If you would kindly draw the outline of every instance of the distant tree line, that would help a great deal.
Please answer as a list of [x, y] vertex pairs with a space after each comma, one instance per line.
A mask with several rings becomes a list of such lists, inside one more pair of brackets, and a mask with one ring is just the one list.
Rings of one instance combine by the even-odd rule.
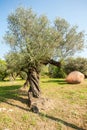
[[[41, 71], [40, 75], [44, 77], [48, 76], [52, 78], [65, 78], [70, 72], [74, 71], [78, 71], [82, 72], [85, 76], [87, 79], [87, 58], [83, 58], [80, 57], [76, 58], [69, 58], [65, 61], [63, 62], [66, 62], [62, 64], [61, 67], [57, 67], [52, 65], [48, 65], [47, 67], [42, 66], [44, 67], [41, 69]], [[26, 73], [21, 71], [19, 73], [18, 70], [14, 70], [13, 67], [8, 64], [8, 61], [2, 60], [0, 58], [0, 80], [5, 80], [7, 78], [10, 80], [14, 80], [18, 77], [22, 79], [25, 79], [26, 81], [27, 77]]]
[[54, 66], [50, 65], [49, 66], [49, 76], [55, 78], [65, 78], [70, 72], [75, 71], [79, 71], [84, 74], [87, 79], [87, 58], [84, 58], [78, 57], [76, 58], [70, 58], [66, 59], [62, 65], [61, 64], [61, 68], [59, 67]]

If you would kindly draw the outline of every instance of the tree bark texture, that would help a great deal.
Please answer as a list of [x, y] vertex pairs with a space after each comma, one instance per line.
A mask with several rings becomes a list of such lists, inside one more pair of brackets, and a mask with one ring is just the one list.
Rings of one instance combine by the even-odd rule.
[[28, 79], [30, 86], [28, 93], [29, 105], [30, 106], [31, 106], [32, 100], [33, 97], [38, 98], [40, 96], [40, 92], [39, 79], [39, 75], [35, 70], [31, 70], [28, 75]]

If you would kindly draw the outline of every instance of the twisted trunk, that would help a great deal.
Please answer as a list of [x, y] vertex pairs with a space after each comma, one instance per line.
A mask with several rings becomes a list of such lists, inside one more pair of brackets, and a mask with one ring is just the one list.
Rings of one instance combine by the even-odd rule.
[[39, 73], [34, 69], [33, 68], [30, 72], [29, 70], [28, 79], [30, 86], [28, 93], [29, 105], [30, 106], [31, 106], [32, 100], [33, 97], [38, 98], [40, 96], [40, 92], [39, 79]]
[[[27, 72], [28, 77], [25, 83], [25, 86], [29, 81], [30, 87], [28, 91], [29, 107], [30, 106], [31, 106], [33, 99], [33, 97], [38, 98], [40, 96], [40, 92], [39, 79], [39, 74], [37, 70], [37, 68], [31, 68], [33, 69], [29, 70], [28, 74]], [[45, 65], [49, 63], [55, 65], [56, 66], [60, 66], [60, 62], [54, 61], [55, 60], [51, 60], [49, 61], [43, 62], [44, 65], [45, 63]]]

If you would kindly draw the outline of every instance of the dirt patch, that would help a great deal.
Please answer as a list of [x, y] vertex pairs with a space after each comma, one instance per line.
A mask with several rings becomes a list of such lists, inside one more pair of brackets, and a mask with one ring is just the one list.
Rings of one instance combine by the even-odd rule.
[[32, 99], [32, 103], [31, 107], [35, 107], [36, 106], [38, 108], [35, 108], [39, 110], [39, 112], [46, 112], [55, 108], [55, 100], [48, 98], [44, 97], [40, 97], [37, 99], [38, 98], [34, 98]]

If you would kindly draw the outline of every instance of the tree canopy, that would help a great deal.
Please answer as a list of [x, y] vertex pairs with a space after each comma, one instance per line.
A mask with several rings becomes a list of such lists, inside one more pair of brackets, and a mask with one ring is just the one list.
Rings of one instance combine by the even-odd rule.
[[60, 57], [64, 58], [73, 54], [78, 51], [82, 49], [84, 45], [84, 33], [82, 32], [77, 32], [77, 27], [75, 26], [71, 27], [67, 21], [63, 19], [59, 18], [58, 18], [55, 20], [53, 25], [50, 24], [50, 22], [47, 17], [43, 15], [39, 16], [35, 13], [31, 9], [17, 8], [15, 12], [8, 16], [8, 30], [5, 36], [6, 43], [10, 44], [12, 49], [12, 51], [16, 52], [16, 56], [18, 53], [17, 60], [19, 57], [19, 60], [23, 66], [27, 67], [28, 65], [28, 68], [32, 66], [36, 66], [42, 63], [46, 62], [51, 59], [55, 57], [56, 57], [56, 59]]
[[38, 17], [31, 9], [18, 8], [15, 12], [16, 13], [12, 13], [8, 18], [8, 30], [5, 36], [5, 38], [6, 42], [10, 44], [12, 48], [12, 49], [15, 53], [16, 51], [17, 59], [19, 58], [19, 60], [17, 60], [21, 62], [21, 65], [25, 66], [25, 68], [30, 68], [28, 67], [34, 66], [34, 67], [40, 64], [48, 61], [53, 55], [56, 47], [59, 43], [60, 39], [59, 33], [52, 27], [51, 28], [48, 20], [46, 16], [42, 16], [44, 15]]

